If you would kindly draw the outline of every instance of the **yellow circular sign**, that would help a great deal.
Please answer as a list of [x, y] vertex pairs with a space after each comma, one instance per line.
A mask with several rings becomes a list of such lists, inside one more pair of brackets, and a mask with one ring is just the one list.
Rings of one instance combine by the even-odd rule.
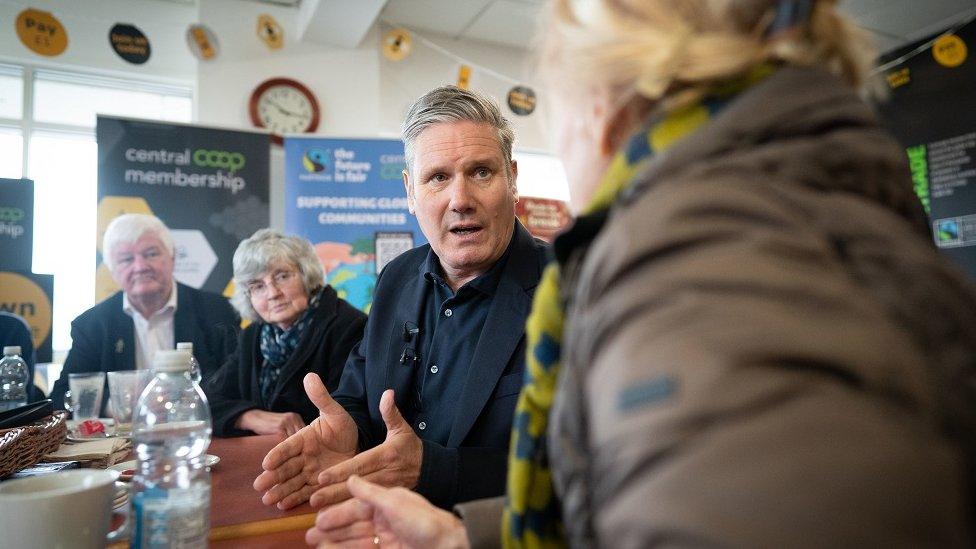
[[390, 31], [384, 36], [382, 50], [384, 56], [393, 61], [399, 61], [406, 57], [410, 53], [412, 46], [412, 37], [409, 31], [405, 29], [398, 28]]
[[274, 50], [283, 48], [284, 42], [284, 29], [271, 15], [263, 14], [258, 17], [257, 24], [257, 33], [259, 37], [269, 48]]
[[46, 340], [50, 333], [52, 324], [52, 305], [43, 289], [28, 278], [21, 275], [9, 272], [0, 272], [0, 306], [5, 310], [23, 317], [30, 326], [35, 346], [36, 347]]
[[957, 67], [965, 61], [968, 55], [966, 43], [962, 39], [955, 35], [951, 34], [947, 34], [936, 39], [932, 47], [932, 52], [933, 56], [938, 63], [946, 67], [952, 68]]
[[16, 21], [16, 30], [18, 37], [25, 46], [36, 53], [47, 56], [55, 56], [64, 52], [68, 44], [67, 33], [63, 26], [51, 13], [33, 9], [26, 9], [19, 14]]

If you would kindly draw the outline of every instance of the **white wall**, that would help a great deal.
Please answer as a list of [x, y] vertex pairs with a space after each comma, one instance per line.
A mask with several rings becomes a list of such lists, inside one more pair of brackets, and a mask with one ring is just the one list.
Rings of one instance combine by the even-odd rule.
[[[0, 20], [4, 27], [0, 35], [0, 61], [43, 67], [63, 68], [105, 74], [123, 75], [127, 77], [140, 76], [156, 81], [164, 81], [191, 86], [196, 77], [196, 60], [186, 46], [185, 35], [187, 27], [197, 18], [196, 6], [153, 0], [30, 0], [4, 0], [0, 5]], [[19, 13], [28, 7], [50, 12], [62, 23], [68, 33], [68, 47], [61, 55], [53, 57], [38, 55], [22, 44], [15, 33], [14, 24]], [[134, 24], [149, 38], [151, 49], [150, 59], [144, 64], [136, 66], [121, 59], [109, 45], [108, 32], [116, 23]]]
[[[529, 116], [516, 116], [506, 106], [507, 93], [513, 86], [512, 82], [493, 75], [489, 70], [525, 85], [533, 83], [531, 76], [531, 55], [523, 50], [473, 41], [463, 42], [440, 36], [424, 33], [421, 37], [438, 47], [475, 64], [470, 81], [471, 88], [494, 97], [500, 103], [503, 113], [514, 125], [517, 137], [516, 149], [546, 150], [548, 146], [544, 137], [539, 108]], [[460, 62], [428, 45], [415, 36], [410, 56], [398, 62], [390, 61], [380, 54], [382, 109], [380, 132], [399, 135], [399, 126], [410, 105], [425, 92], [438, 85], [455, 84]], [[393, 27], [380, 24], [381, 36]]]
[[[399, 62], [388, 61], [379, 51], [384, 33], [391, 27], [377, 22], [357, 48], [347, 49], [308, 42], [296, 42], [298, 10], [238, 0], [199, 0], [197, 6], [154, 0], [32, 0], [3, 0], [0, 4], [0, 21], [13, 22], [20, 11], [29, 7], [52, 12], [68, 30], [69, 48], [59, 57], [47, 58], [33, 53], [20, 43], [11, 27], [0, 35], [0, 61], [178, 83], [195, 88], [195, 122], [218, 127], [253, 129], [248, 116], [248, 103], [252, 90], [267, 78], [290, 77], [307, 85], [319, 99], [323, 116], [316, 134], [333, 137], [399, 137], [399, 126], [408, 107], [418, 96], [438, 85], [455, 82], [459, 62], [416, 40], [411, 55]], [[477, 42], [461, 42], [423, 32], [424, 38], [474, 64], [470, 87], [494, 96], [516, 127], [518, 149], [546, 151], [539, 110], [525, 118], [510, 113], [504, 103], [512, 83], [478, 69], [481, 65], [520, 82], [531, 84], [528, 53], [521, 50]], [[145, 65], [131, 65], [117, 56], [108, 43], [108, 30], [118, 22], [134, 24], [149, 37], [153, 52]], [[217, 58], [199, 62], [188, 50], [185, 35], [188, 25], [197, 22], [205, 23], [216, 34], [220, 49]], [[272, 147], [271, 225], [283, 228], [283, 155], [279, 147]], [[267, 12], [285, 28], [285, 48], [271, 51], [256, 35], [256, 17]]]
[[[407, 108], [418, 97], [435, 86], [456, 81], [458, 62], [417, 42], [410, 56], [399, 62], [391, 62], [380, 54], [382, 35], [389, 27], [377, 22], [357, 48], [345, 49], [307, 42], [295, 43], [297, 31], [297, 10], [236, 0], [200, 0], [200, 20], [212, 29], [220, 41], [220, 53], [214, 60], [199, 62], [197, 74], [197, 121], [207, 125], [250, 128], [248, 102], [252, 90], [264, 80], [274, 77], [289, 77], [304, 83], [318, 98], [323, 116], [316, 134], [333, 137], [399, 137], [399, 126]], [[526, 74], [527, 55], [524, 51], [481, 43], [462, 43], [431, 35], [430, 40], [455, 54], [516, 79]], [[274, 147], [272, 153], [271, 198], [271, 226], [283, 228], [283, 156], [279, 147]], [[517, 147], [538, 150], [547, 148], [538, 125], [538, 111], [529, 117], [510, 116], [518, 134]], [[263, 12], [271, 15], [285, 28], [285, 48], [276, 51], [270, 50], [255, 35], [256, 17]], [[472, 88], [489, 93], [503, 103], [512, 84], [492, 77], [475, 67], [471, 82]]]

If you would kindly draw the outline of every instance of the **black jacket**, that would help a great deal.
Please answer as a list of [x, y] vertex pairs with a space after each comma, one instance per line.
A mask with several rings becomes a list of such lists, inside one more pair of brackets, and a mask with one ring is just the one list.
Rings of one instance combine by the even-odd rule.
[[296, 412], [308, 424], [318, 416], [318, 410], [305, 393], [303, 383], [304, 375], [311, 372], [319, 374], [330, 393], [337, 386], [346, 360], [352, 347], [362, 338], [366, 315], [338, 297], [334, 288], [325, 286], [311, 322], [294, 352], [283, 367], [269, 402], [263, 402], [259, 382], [259, 373], [264, 361], [260, 349], [260, 335], [264, 322], [251, 323], [241, 334], [237, 348], [224, 365], [204, 386], [211, 408], [214, 435], [221, 437], [254, 434], [249, 431], [234, 428], [234, 424], [240, 415], [251, 409], [260, 409], [275, 412]]
[[[57, 410], [62, 407], [70, 373], [131, 370], [135, 369], [135, 333], [133, 321], [122, 309], [122, 291], [114, 294], [80, 315], [71, 324], [72, 345], [60, 376], [49, 394]], [[239, 328], [239, 318], [226, 298], [217, 294], [202, 291], [177, 283], [177, 305], [174, 317], [174, 342], [192, 342], [194, 346], [193, 354], [200, 364], [203, 381], [210, 378], [234, 349]], [[102, 407], [109, 396], [105, 390]]]
[[[524, 326], [535, 290], [548, 257], [548, 245], [532, 237], [517, 221], [513, 237], [515, 242], [494, 295], [471, 365], [446, 447], [424, 439], [421, 475], [417, 491], [443, 508], [458, 502], [504, 494], [505, 489], [508, 451], [515, 405], [522, 384], [525, 358]], [[430, 245], [425, 245], [404, 253], [387, 265], [377, 280], [370, 316], [362, 342], [353, 349], [339, 385], [333, 396], [351, 415], [359, 428], [360, 449], [372, 448], [385, 440], [386, 428], [379, 411], [379, 399], [384, 390], [394, 388], [397, 408], [409, 418], [414, 405], [409, 391], [415, 376], [414, 367], [400, 364], [405, 344], [405, 324], [419, 325], [423, 299], [429, 287], [422, 274]], [[423, 439], [424, 431], [417, 433]]]

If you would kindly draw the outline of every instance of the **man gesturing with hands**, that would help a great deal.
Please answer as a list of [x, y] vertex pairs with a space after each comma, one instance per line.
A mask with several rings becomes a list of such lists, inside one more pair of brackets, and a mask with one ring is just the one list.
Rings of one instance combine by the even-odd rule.
[[386, 442], [356, 456], [358, 431], [352, 418], [344, 408], [331, 398], [317, 375], [311, 372], [303, 379], [307, 395], [320, 410], [320, 417], [274, 448], [265, 458], [262, 465], [265, 470], [254, 482], [254, 488], [265, 493], [261, 500], [267, 505], [275, 504], [282, 509], [287, 509], [308, 501], [315, 507], [349, 498], [344, 481], [352, 474], [361, 475], [379, 484], [414, 488], [418, 479], [421, 459], [421, 441], [402, 417], [393, 402], [393, 391], [386, 391], [381, 399], [380, 410], [388, 428]]
[[459, 502], [504, 494], [512, 417], [523, 377], [525, 354], [524, 323], [547, 256], [547, 245], [533, 238], [515, 218], [517, 164], [512, 158], [514, 133], [492, 99], [448, 85], [427, 93], [413, 105], [403, 126], [406, 168], [402, 173], [408, 204], [429, 244], [402, 253], [379, 274], [363, 339], [350, 354], [337, 389], [330, 396], [314, 374], [304, 378], [306, 393], [321, 412], [318, 418], [274, 448], [263, 461], [264, 472], [253, 483], [265, 503], [287, 509], [306, 501], [318, 508], [350, 498], [345, 480], [355, 474], [381, 486], [414, 489], [439, 507], [449, 508]]

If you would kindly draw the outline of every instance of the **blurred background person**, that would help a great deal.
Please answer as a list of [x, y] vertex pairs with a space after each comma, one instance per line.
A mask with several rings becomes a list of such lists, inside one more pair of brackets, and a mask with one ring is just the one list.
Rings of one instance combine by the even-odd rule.
[[[224, 362], [234, 347], [239, 327], [239, 318], [225, 297], [176, 282], [173, 275], [175, 264], [174, 242], [169, 230], [156, 216], [144, 214], [124, 214], [114, 219], [106, 228], [102, 248], [103, 258], [120, 290], [75, 318], [71, 325], [72, 344], [60, 375], [50, 394], [56, 408], [62, 407], [70, 373], [150, 369], [154, 352], [163, 349], [174, 349], [176, 342], [193, 342], [193, 355], [200, 364], [202, 379], [207, 380]], [[103, 405], [108, 399], [108, 390], [103, 392]]]
[[831, 0], [553, 0], [544, 33], [541, 66], [554, 104], [553, 133], [580, 217], [553, 245], [557, 261], [543, 275], [528, 323], [527, 379], [516, 410], [506, 498], [458, 506], [464, 522], [407, 492], [353, 479], [347, 484], [355, 499], [322, 511], [306, 540], [324, 545], [399, 544], [409, 547], [473, 545], [611, 547], [690, 546], [795, 547], [854, 546], [972, 546], [974, 358], [976, 354], [976, 287], [935, 248], [901, 147], [885, 132], [856, 91], [869, 75], [874, 52]]
[[35, 364], [35, 348], [30, 327], [22, 317], [5, 311], [0, 311], [0, 348], [10, 346], [18, 346], [22, 349], [19, 356], [26, 362], [29, 372], [29, 382], [27, 388], [27, 402], [34, 402], [45, 398], [43, 392], [34, 385]]
[[301, 381], [309, 371], [318, 374], [329, 391], [336, 388], [350, 350], [362, 337], [366, 315], [340, 298], [332, 287], [324, 284], [323, 270], [310, 243], [303, 238], [285, 235], [271, 229], [261, 229], [239, 244], [233, 259], [235, 290], [233, 302], [243, 318], [253, 321], [241, 334], [236, 351], [205, 387], [211, 407], [215, 436], [230, 436], [248, 434], [292, 434], [317, 417], [318, 410], [305, 394]]

